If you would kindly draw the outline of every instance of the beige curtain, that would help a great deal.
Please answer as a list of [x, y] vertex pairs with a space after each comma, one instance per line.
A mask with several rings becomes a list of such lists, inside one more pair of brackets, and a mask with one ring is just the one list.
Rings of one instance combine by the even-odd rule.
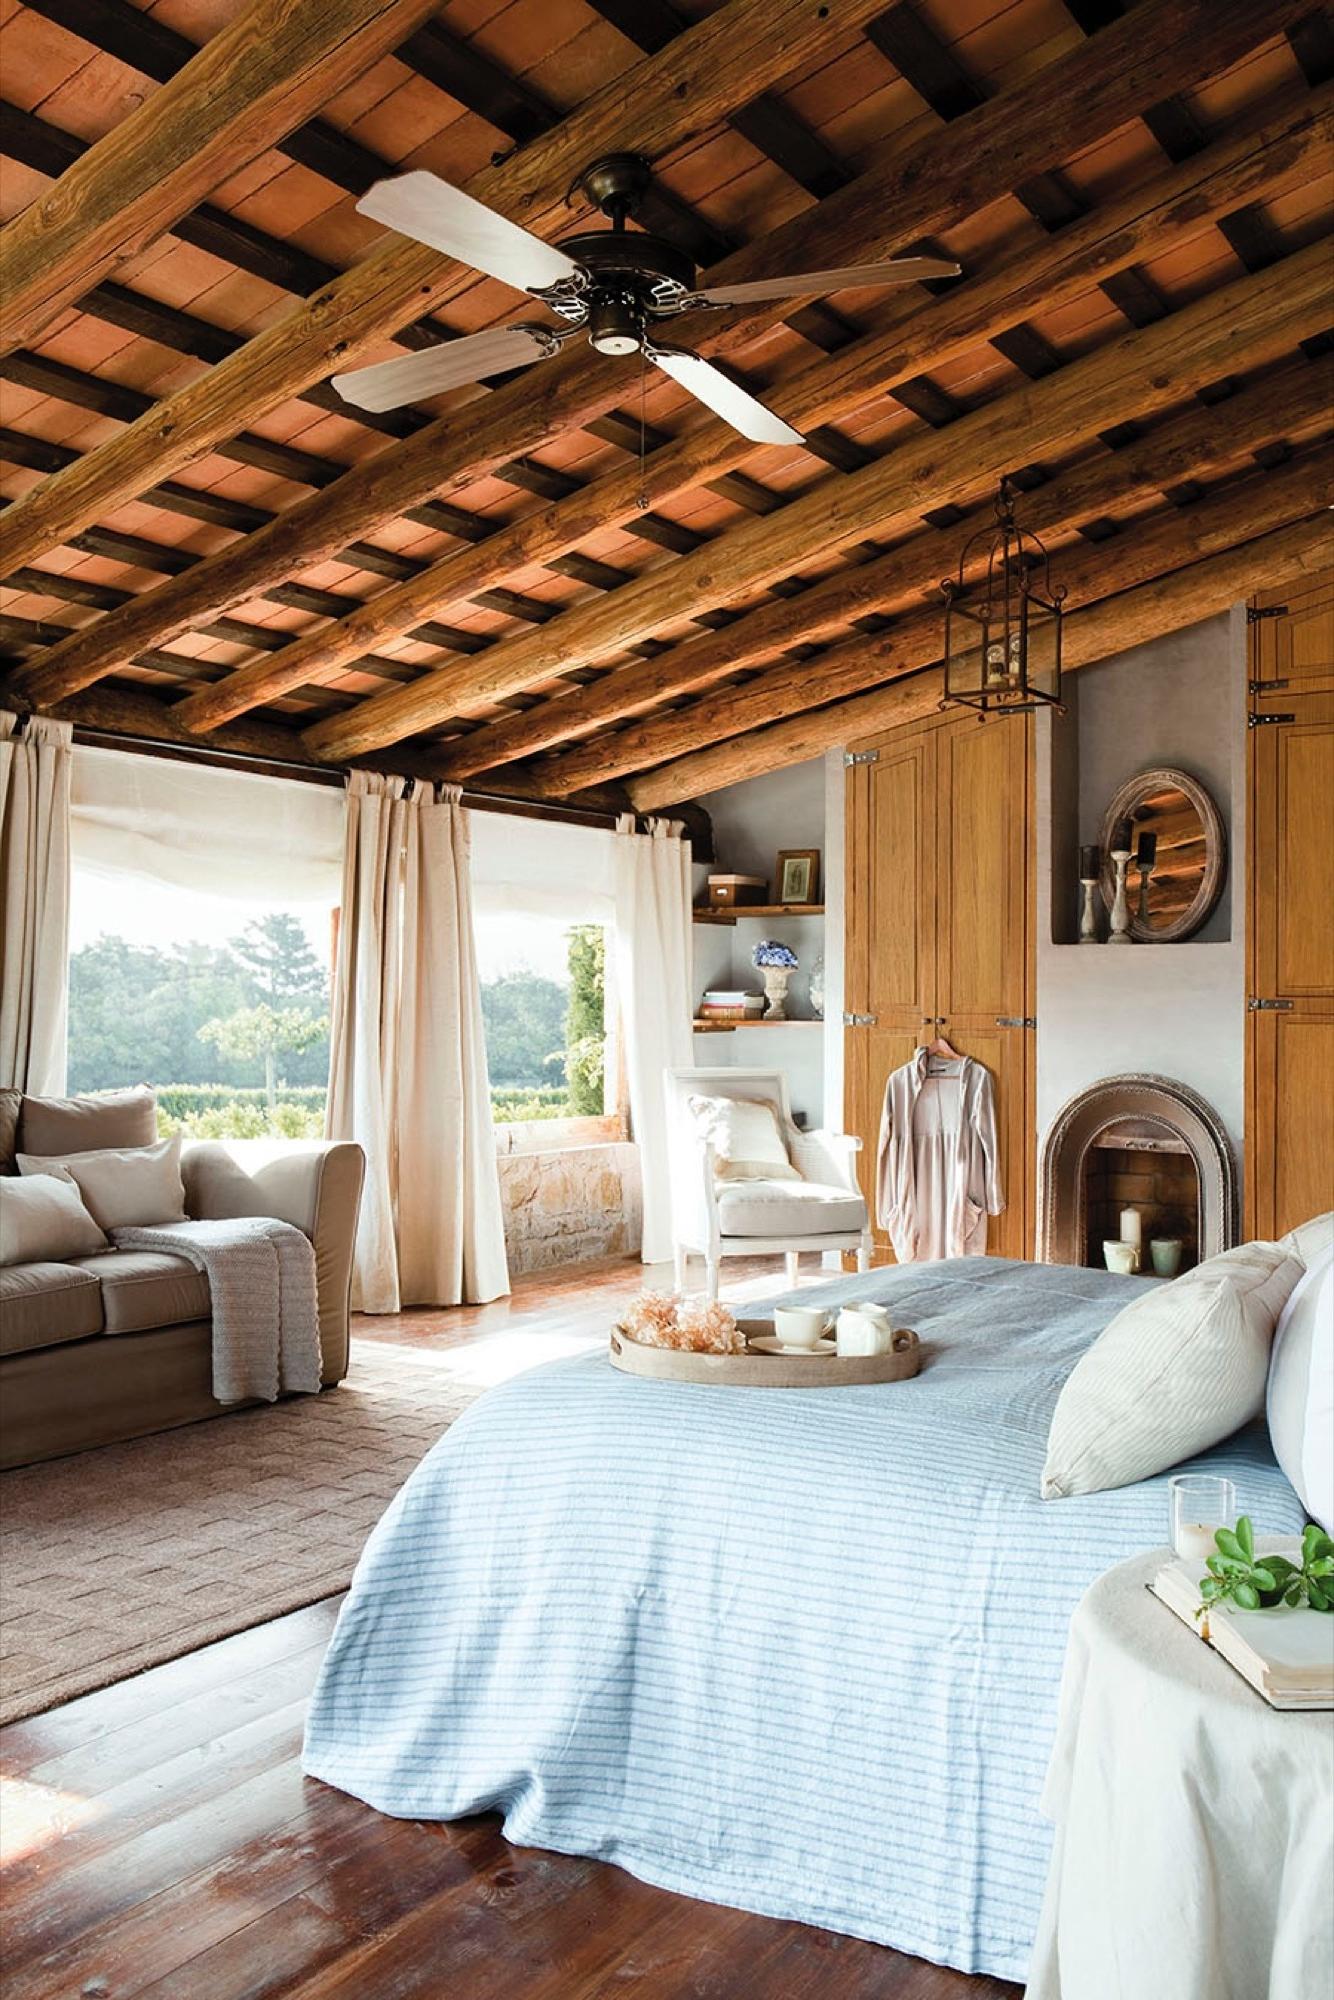
[[367, 1156], [367, 1178], [357, 1238], [352, 1302], [364, 1311], [393, 1312], [407, 1305], [481, 1302], [503, 1295], [509, 1287], [472, 922], [468, 818], [453, 787], [438, 796], [401, 778], [354, 771], [348, 783], [343, 888], [335, 979], [327, 1135], [361, 1142]]
[[40, 1095], [59, 1095], [65, 1090], [67, 1009], [70, 849], [69, 845], [72, 725], [34, 716], [22, 721], [14, 713], [0, 710], [0, 1085]]
[[690, 1064], [692, 1056], [691, 855], [678, 823], [652, 819], [647, 834], [636, 834], [632, 815], [619, 821], [615, 838], [616, 982], [624, 1029], [627, 1080], [633, 1131], [639, 1153], [643, 1194], [642, 1259], [649, 1263], [672, 1255], [671, 1199], [665, 1070]]

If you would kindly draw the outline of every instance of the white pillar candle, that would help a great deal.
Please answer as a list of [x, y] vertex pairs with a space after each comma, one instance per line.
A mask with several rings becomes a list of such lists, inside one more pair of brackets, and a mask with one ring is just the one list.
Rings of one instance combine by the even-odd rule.
[[1139, 1211], [1131, 1206], [1122, 1210], [1120, 1214], [1120, 1241], [1134, 1246], [1138, 1251], [1142, 1246], [1141, 1217]]

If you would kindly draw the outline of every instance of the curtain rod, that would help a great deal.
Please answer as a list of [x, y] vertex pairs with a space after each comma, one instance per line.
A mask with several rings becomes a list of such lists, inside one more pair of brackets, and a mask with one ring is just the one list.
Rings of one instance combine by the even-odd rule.
[[[99, 727], [74, 724], [74, 740], [89, 747], [101, 747], [174, 761], [206, 763], [221, 768], [242, 769], [342, 789], [349, 767], [320, 766], [258, 752], [223, 750], [211, 746], [165, 743]], [[615, 812], [566, 805], [558, 801], [531, 802], [508, 795], [463, 789], [461, 803], [473, 809], [597, 828], [614, 827], [618, 816]]]

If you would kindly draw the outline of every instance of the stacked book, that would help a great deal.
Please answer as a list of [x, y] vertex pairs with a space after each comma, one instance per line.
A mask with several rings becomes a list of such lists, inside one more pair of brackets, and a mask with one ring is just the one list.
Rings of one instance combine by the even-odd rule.
[[[1334, 1616], [1302, 1606], [1250, 1612], [1214, 1602], [1198, 1619], [1200, 1566], [1173, 1559], [1156, 1574], [1148, 1588], [1222, 1656], [1274, 1709], [1334, 1709]], [[1278, 1550], [1299, 1561], [1299, 1547], [1283, 1544]]]
[[745, 1021], [759, 1019], [764, 1012], [765, 1001], [762, 995], [749, 993], [741, 990], [719, 989], [705, 991], [697, 1017], [702, 1020], [729, 1021]]

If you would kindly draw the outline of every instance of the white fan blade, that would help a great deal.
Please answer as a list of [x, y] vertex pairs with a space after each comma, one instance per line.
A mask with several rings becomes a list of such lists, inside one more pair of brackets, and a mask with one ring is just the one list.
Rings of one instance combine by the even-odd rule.
[[779, 444], [802, 443], [801, 434], [710, 363], [698, 356], [677, 350], [655, 348], [648, 351], [650, 359], [680, 385], [746, 438], [758, 443]]
[[391, 410], [455, 387], [474, 383], [557, 353], [561, 341], [554, 332], [520, 325], [489, 330], [333, 377], [332, 385], [347, 402], [369, 411]]
[[773, 298], [823, 295], [843, 289], [901, 284], [960, 275], [961, 266], [950, 261], [927, 257], [915, 257], [843, 267], [707, 288], [686, 301], [718, 306], [758, 302]]
[[356, 204], [359, 212], [521, 290], [539, 290], [575, 276], [577, 267], [567, 255], [428, 171], [419, 170], [375, 183]]

